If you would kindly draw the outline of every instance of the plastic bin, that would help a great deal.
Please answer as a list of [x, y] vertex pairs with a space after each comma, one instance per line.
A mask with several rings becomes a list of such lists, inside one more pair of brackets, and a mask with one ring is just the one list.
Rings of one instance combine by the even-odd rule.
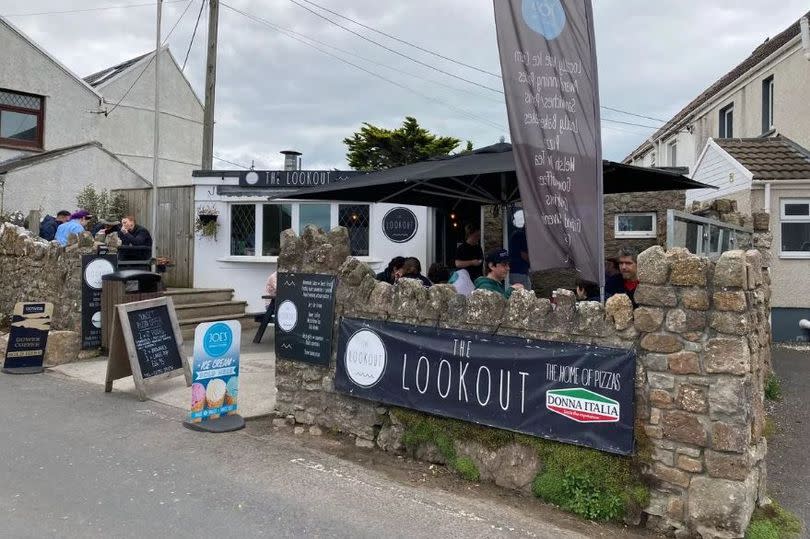
[[147, 271], [135, 270], [123, 270], [104, 275], [102, 279], [102, 333], [101, 344], [102, 352], [107, 353], [113, 321], [113, 316], [116, 305], [159, 297], [163, 295], [160, 274]]

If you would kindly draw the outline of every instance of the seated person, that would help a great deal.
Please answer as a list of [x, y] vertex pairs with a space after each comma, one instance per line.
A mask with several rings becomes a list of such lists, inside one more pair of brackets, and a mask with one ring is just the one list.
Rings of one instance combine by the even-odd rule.
[[515, 284], [506, 289], [504, 282], [510, 270], [510, 255], [508, 251], [504, 249], [495, 249], [487, 253], [485, 259], [487, 270], [486, 276], [478, 277], [475, 281], [475, 289], [489, 290], [500, 294], [508, 299], [515, 289], [524, 289], [523, 285], [519, 284]]
[[432, 284], [430, 280], [421, 274], [421, 263], [417, 258], [413, 257], [405, 258], [405, 261], [401, 269], [401, 273], [400, 278], [410, 278], [420, 280], [425, 287], [430, 287]]
[[274, 271], [268, 278], [265, 288], [265, 304], [269, 307], [273, 302], [277, 294], [277, 278], [278, 272]]
[[617, 262], [619, 273], [608, 279], [605, 284], [605, 295], [606, 299], [616, 294], [627, 294], [632, 302], [634, 309], [638, 306], [634, 299], [634, 294], [639, 283], [637, 276], [637, 261], [638, 251], [631, 247], [620, 248], [617, 258]]
[[56, 231], [54, 239], [63, 246], [67, 246], [69, 235], [72, 234], [80, 235], [85, 231], [89, 221], [93, 216], [85, 210], [79, 210], [71, 215], [69, 220], [59, 225]]
[[60, 225], [70, 220], [71, 213], [66, 210], [60, 210], [55, 217], [47, 214], [40, 224], [40, 230], [39, 234], [41, 238], [47, 241], [54, 241], [57, 229]]
[[379, 281], [386, 282], [393, 285], [399, 276], [402, 267], [405, 261], [405, 258], [401, 256], [397, 256], [392, 258], [385, 270], [384, 270], [376, 275], [376, 279]]
[[448, 283], [454, 286], [456, 292], [465, 296], [469, 296], [475, 288], [475, 285], [470, 277], [469, 272], [465, 269], [457, 269], [450, 277]]
[[427, 277], [434, 284], [447, 284], [450, 278], [450, 274], [449, 270], [446, 265], [439, 263], [433, 263], [429, 269]]
[[600, 293], [599, 286], [593, 282], [580, 279], [578, 279], [575, 286], [575, 292], [577, 301], [600, 301]]
[[120, 238], [123, 246], [148, 247], [152, 247], [152, 237], [147, 229], [137, 224], [134, 217], [131, 214], [122, 218], [120, 228], [118, 232]]

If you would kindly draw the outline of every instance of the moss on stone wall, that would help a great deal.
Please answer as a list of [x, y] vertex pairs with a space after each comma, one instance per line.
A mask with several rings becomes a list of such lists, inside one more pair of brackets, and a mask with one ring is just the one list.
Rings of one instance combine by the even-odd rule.
[[591, 520], [620, 520], [629, 515], [637, 514], [649, 502], [649, 490], [633, 467], [632, 459], [573, 445], [560, 443], [530, 436], [451, 419], [438, 417], [397, 407], [389, 412], [404, 426], [403, 443], [412, 454], [423, 444], [434, 444], [452, 468], [458, 471], [462, 477], [471, 480], [479, 480], [479, 472], [470, 458], [457, 458], [454, 441], [474, 441], [493, 450], [515, 443], [536, 449], [543, 466], [532, 484], [532, 491], [538, 497]]

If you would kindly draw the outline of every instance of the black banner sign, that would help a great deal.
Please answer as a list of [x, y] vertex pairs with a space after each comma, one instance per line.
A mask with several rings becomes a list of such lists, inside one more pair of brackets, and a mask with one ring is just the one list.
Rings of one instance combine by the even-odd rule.
[[178, 348], [168, 305], [159, 305], [152, 307], [130, 311], [127, 315], [141, 373], [141, 377], [145, 379], [167, 373], [184, 367]]
[[82, 349], [100, 348], [101, 344], [102, 304], [102, 277], [117, 270], [117, 255], [105, 254], [103, 255], [83, 255], [82, 260]]
[[390, 210], [384, 215], [382, 224], [384, 235], [393, 242], [398, 243], [404, 243], [412, 239], [416, 234], [418, 227], [418, 221], [416, 216], [409, 208], [399, 207]]
[[592, 6], [590, 0], [495, 0], [495, 18], [507, 109], [521, 199], [525, 212], [530, 264], [534, 270], [567, 267], [576, 269], [582, 279], [604, 284], [603, 207], [600, 114]]
[[15, 369], [42, 369], [53, 309], [52, 303], [17, 303], [14, 310], [4, 362], [3, 369], [13, 373]]
[[635, 355], [633, 351], [575, 344], [533, 340], [387, 322], [342, 319], [340, 324], [335, 389], [353, 396], [568, 443], [586, 446], [626, 456], [633, 453]]
[[275, 348], [277, 357], [284, 359], [293, 360], [323, 365], [329, 365], [332, 347], [332, 336], [334, 317], [334, 303], [335, 277], [331, 275], [294, 273], [280, 273], [277, 277], [277, 288], [275, 322]]
[[302, 188], [302, 187], [319, 186], [343, 182], [355, 176], [367, 174], [365, 172], [355, 171], [323, 170], [295, 170], [289, 171], [283, 170], [273, 171], [248, 171], [240, 172], [239, 179], [239, 187], [258, 187], [262, 188], [273, 187]]

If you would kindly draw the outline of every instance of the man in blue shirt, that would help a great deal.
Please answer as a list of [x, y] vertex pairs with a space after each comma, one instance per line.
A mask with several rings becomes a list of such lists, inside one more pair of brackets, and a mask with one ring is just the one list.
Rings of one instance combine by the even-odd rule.
[[528, 290], [532, 289], [530, 275], [527, 239], [524, 226], [525, 220], [523, 210], [517, 210], [513, 216], [513, 223], [516, 228], [509, 240], [510, 266], [509, 280], [511, 284], [519, 284]]
[[86, 210], [80, 210], [70, 215], [70, 220], [60, 225], [57, 229], [55, 239], [60, 245], [65, 246], [67, 245], [69, 234], [74, 234], [79, 235], [86, 230], [86, 227], [91, 216]]
[[65, 210], [60, 210], [55, 217], [47, 214], [40, 225], [40, 232], [39, 234], [41, 238], [47, 241], [53, 241], [55, 238], [56, 231], [60, 225], [66, 222], [70, 219], [71, 213]]

